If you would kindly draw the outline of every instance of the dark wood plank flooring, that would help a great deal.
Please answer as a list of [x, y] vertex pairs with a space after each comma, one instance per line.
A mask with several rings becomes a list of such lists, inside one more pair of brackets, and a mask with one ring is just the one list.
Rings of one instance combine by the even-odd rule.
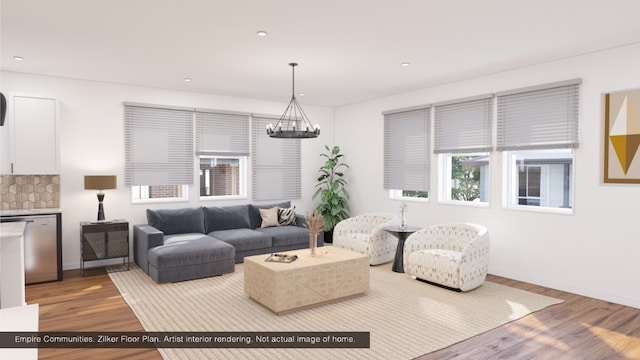
[[[564, 303], [550, 307], [513, 322], [444, 349], [421, 356], [418, 360], [449, 359], [597, 359], [640, 359], [640, 309], [633, 308], [490, 275], [487, 280], [562, 299]], [[78, 269], [64, 272], [64, 281], [31, 285], [27, 286], [27, 303], [40, 303], [40, 331], [144, 331], [141, 325], [106, 274], [82, 278]], [[39, 359], [85, 360], [90, 359], [162, 359], [156, 349], [39, 349]]]

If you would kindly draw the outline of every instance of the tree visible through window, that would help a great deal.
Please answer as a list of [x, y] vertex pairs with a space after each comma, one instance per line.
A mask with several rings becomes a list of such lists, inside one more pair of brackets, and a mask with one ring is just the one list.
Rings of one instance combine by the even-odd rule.
[[488, 203], [489, 183], [489, 164], [490, 158], [489, 153], [441, 153], [439, 156], [440, 193], [439, 197], [440, 201], [472, 202], [477, 203]]
[[476, 156], [452, 156], [451, 178], [454, 184], [451, 189], [451, 200], [469, 201], [473, 201], [480, 198], [480, 167], [476, 166], [464, 165], [462, 161], [468, 160], [478, 157]]
[[415, 198], [421, 198], [428, 199], [428, 192], [426, 191], [417, 191], [403, 190], [402, 193], [402, 197]]

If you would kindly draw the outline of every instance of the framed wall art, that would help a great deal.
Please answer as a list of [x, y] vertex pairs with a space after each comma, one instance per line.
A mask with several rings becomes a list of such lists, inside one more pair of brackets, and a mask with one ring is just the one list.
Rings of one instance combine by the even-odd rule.
[[603, 126], [604, 130], [603, 149], [603, 183], [617, 183], [640, 184], [640, 154], [638, 150], [640, 146], [640, 89], [636, 89], [603, 94]]

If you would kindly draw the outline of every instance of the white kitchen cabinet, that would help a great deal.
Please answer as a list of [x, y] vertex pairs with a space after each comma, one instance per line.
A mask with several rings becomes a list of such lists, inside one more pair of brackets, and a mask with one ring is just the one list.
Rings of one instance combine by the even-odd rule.
[[59, 174], [59, 134], [57, 101], [51, 98], [21, 95], [12, 95], [9, 100], [7, 117], [8, 129], [8, 133], [3, 135], [3, 139], [8, 138], [8, 146], [2, 145], [2, 152], [8, 151], [9, 158], [4, 154], [2, 161], [2, 174], [28, 175], [33, 174]]

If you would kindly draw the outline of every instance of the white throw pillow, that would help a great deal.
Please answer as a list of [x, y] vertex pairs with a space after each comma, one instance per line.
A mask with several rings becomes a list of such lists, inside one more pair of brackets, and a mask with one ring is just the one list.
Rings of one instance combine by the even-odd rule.
[[269, 209], [259, 209], [259, 210], [262, 220], [261, 228], [265, 228], [275, 226], [279, 226], [278, 219], [278, 210], [277, 206]]

